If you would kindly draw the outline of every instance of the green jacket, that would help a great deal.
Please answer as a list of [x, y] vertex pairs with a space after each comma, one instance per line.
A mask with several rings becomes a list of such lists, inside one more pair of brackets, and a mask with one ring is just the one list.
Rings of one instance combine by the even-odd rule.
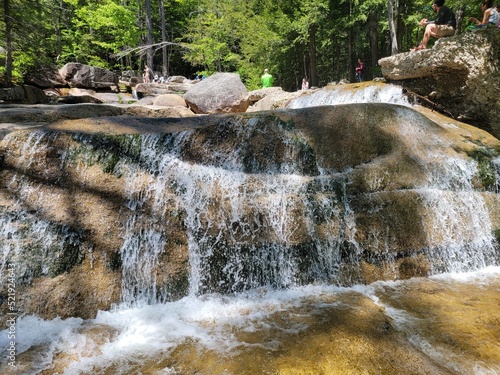
[[271, 74], [267, 73], [266, 72], [263, 76], [262, 74], [261, 80], [263, 88], [270, 87], [272, 87], [273, 83], [273, 77]]

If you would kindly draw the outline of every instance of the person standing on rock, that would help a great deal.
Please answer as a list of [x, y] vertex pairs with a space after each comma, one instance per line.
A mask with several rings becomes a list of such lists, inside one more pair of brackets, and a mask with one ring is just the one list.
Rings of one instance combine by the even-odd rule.
[[264, 73], [261, 78], [262, 86], [264, 88], [272, 87], [273, 83], [273, 77], [269, 72], [267, 68], [264, 70]]
[[363, 73], [364, 65], [361, 59], [358, 59], [358, 65], [355, 70], [355, 73], [357, 82], [362, 82], [363, 80]]
[[456, 20], [455, 15], [451, 9], [445, 6], [444, 7], [445, 0], [433, 0], [432, 8], [438, 15], [436, 21], [429, 21], [425, 18], [419, 22], [419, 26], [425, 26], [424, 36], [420, 44], [410, 51], [416, 51], [425, 49], [431, 36], [437, 38], [445, 37], [454, 35], [456, 26]]
[[304, 77], [302, 81], [302, 85], [301, 89], [304, 90], [310, 89], [309, 88], [309, 83], [306, 77]]
[[150, 70], [148, 66], [146, 64], [144, 68], [143, 78], [143, 82], [146, 83], [150, 83]]

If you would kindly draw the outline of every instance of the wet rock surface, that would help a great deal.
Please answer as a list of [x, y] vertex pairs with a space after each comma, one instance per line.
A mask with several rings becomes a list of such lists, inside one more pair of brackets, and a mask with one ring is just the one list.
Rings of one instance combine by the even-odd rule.
[[[0, 142], [1, 157], [0, 184], [2, 217], [11, 228], [4, 239], [20, 250], [9, 253], [7, 261], [16, 261], [25, 271], [19, 274], [19, 288], [26, 297], [19, 309], [48, 318], [58, 315], [89, 317], [119, 301], [127, 292], [132, 301], [140, 296], [132, 294], [140, 286], [126, 285], [125, 262], [135, 242], [146, 244], [142, 252], [161, 244], [151, 269], [150, 301], [177, 299], [188, 293], [191, 266], [189, 260], [193, 239], [201, 246], [199, 293], [229, 293], [268, 284], [278, 287], [326, 281], [340, 285], [427, 275], [445, 270], [448, 264], [439, 257], [441, 249], [457, 245], [456, 257], [467, 257], [478, 233], [469, 228], [489, 216], [487, 231], [499, 232], [497, 187], [489, 182], [493, 159], [500, 154], [500, 141], [485, 132], [423, 109], [425, 116], [410, 108], [380, 104], [360, 104], [306, 109], [179, 118], [123, 116], [120, 107], [98, 105], [113, 115], [75, 119], [52, 114], [38, 130], [11, 132]], [[287, 263], [274, 274], [260, 261], [278, 255], [293, 263], [291, 280], [286, 277]], [[465, 173], [468, 163], [480, 163], [484, 168]], [[54, 243], [47, 248], [42, 238], [50, 235]], [[464, 260], [464, 267], [485, 260]], [[48, 288], [57, 288], [58, 294], [41, 293]], [[82, 111], [92, 112], [94, 105], [82, 105]], [[485, 242], [481, 251], [496, 252]], [[74, 282], [91, 276], [92, 283]], [[442, 211], [437, 202], [447, 202]], [[460, 244], [451, 242], [459, 234]], [[134, 261], [127, 272], [134, 272]], [[61, 303], [65, 298], [75, 303]], [[159, 236], [147, 235], [151, 230]]]

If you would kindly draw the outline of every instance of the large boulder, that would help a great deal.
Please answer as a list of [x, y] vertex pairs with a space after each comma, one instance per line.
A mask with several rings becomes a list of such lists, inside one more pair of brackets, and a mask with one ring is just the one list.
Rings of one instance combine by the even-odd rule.
[[43, 89], [67, 86], [65, 81], [60, 74], [58, 68], [55, 66], [45, 66], [41, 65], [43, 66], [38, 66], [27, 73], [24, 77], [24, 81], [26, 84], [35, 86]]
[[164, 95], [160, 95], [154, 99], [153, 104], [153, 105], [160, 106], [172, 107], [179, 106], [186, 107], [186, 103], [182, 96], [175, 94], [162, 94]]
[[398, 82], [417, 94], [428, 98], [442, 107], [453, 116], [490, 132], [500, 138], [500, 28], [488, 28], [467, 32], [459, 35], [438, 40], [432, 48], [415, 52], [402, 53], [379, 60], [383, 75], [389, 82]]
[[0, 89], [0, 103], [4, 102], [7, 103], [30, 104], [44, 104], [49, 102], [49, 99], [42, 90], [37, 87], [26, 85], [13, 86], [15, 87], [4, 88]]
[[279, 87], [272, 87], [268, 88], [265, 88], [253, 91], [249, 93], [249, 100], [251, 105], [246, 112], [252, 112], [276, 109], [286, 108], [290, 102], [294, 99], [306, 94], [310, 94], [311, 93], [302, 90], [293, 92], [288, 92], [284, 91]]
[[169, 76], [166, 81], [169, 83], [178, 83], [182, 84], [183, 83], [190, 82], [186, 77], [182, 76]]
[[110, 89], [117, 90], [118, 88], [119, 80], [118, 75], [106, 69], [78, 63], [68, 63], [59, 70], [59, 74], [67, 83], [71, 87], [98, 89]]
[[189, 107], [196, 113], [201, 114], [208, 114], [234, 112], [245, 112], [249, 106], [248, 93], [245, 87], [241, 81], [239, 75], [235, 73], [217, 73], [201, 81], [195, 85], [185, 94], [184, 98]]

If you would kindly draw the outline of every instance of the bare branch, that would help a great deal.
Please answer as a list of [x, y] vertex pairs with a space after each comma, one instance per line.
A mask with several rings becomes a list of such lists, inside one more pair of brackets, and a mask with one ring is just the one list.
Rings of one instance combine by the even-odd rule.
[[113, 58], [121, 58], [125, 56], [134, 53], [143, 56], [149, 48], [154, 47], [155, 47], [155, 52], [162, 48], [163, 47], [169, 45], [173, 45], [182, 46], [186, 48], [188, 48], [187, 47], [179, 43], [167, 42], [161, 42], [159, 43], [150, 44], [146, 45], [142, 45], [137, 47], [124, 49], [124, 50], [112, 55]]

